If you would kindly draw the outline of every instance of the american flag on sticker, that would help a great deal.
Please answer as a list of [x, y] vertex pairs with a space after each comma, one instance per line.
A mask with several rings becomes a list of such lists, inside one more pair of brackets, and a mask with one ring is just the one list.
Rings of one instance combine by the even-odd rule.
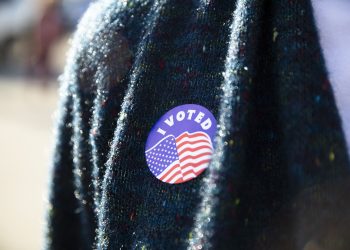
[[152, 147], [146, 151], [146, 157], [147, 163], [152, 173], [160, 180], [172, 184], [177, 184], [182, 183], [197, 177], [200, 174], [207, 168], [211, 159], [213, 151], [213, 147], [210, 136], [202, 131], [191, 133], [186, 131], [178, 136], [170, 135], [166, 136]]
[[164, 114], [153, 127], [148, 136], [145, 147], [145, 156], [147, 164], [152, 174], [165, 183], [174, 184], [184, 183], [197, 177], [209, 166], [215, 146], [213, 143], [216, 132], [216, 122], [215, 118], [211, 112], [202, 106], [195, 104], [186, 104], [175, 107]]

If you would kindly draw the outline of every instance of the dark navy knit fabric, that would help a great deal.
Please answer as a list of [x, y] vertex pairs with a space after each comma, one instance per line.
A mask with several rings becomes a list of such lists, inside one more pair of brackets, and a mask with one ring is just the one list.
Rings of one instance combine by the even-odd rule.
[[[341, 124], [319, 44], [310, 2], [306, 0], [139, 0], [105, 0], [92, 4], [82, 20], [74, 37], [66, 68], [61, 78], [61, 100], [57, 122], [57, 131], [49, 199], [46, 248], [51, 249], [265, 249], [350, 250], [350, 202], [348, 198], [350, 165]], [[205, 172], [193, 180], [177, 185], [162, 182], [153, 176], [146, 163], [145, 148], [148, 133], [161, 116], [171, 109], [182, 104], [198, 104], [212, 112], [218, 123], [213, 159]]]

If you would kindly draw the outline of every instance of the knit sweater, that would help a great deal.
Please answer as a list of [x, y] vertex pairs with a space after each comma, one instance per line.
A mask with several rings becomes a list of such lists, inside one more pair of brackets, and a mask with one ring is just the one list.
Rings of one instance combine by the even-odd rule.
[[[66, 68], [61, 78], [61, 99], [57, 122], [57, 131], [51, 178], [46, 247], [50, 249], [303, 249], [350, 249], [349, 233], [350, 203], [346, 192], [349, 188], [349, 161], [340, 120], [320, 48], [310, 3], [306, 0], [239, 0], [235, 1], [199, 0], [169, 0], [119, 1], [107, 0], [93, 3], [81, 21], [74, 37]], [[145, 155], [145, 144], [151, 129], [161, 116], [173, 108], [185, 104], [197, 104], [209, 110], [217, 121], [213, 155], [208, 168], [196, 178], [180, 184], [165, 183], [156, 178], [148, 168]]]

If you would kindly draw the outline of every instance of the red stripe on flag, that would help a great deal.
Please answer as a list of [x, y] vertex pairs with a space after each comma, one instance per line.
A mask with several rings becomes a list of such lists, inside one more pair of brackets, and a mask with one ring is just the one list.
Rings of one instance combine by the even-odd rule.
[[202, 142], [204, 143], [208, 143], [210, 145], [209, 141], [207, 140], [205, 140], [201, 139], [203, 140], [192, 141], [194, 142], [185, 141], [177, 145], [178, 149], [179, 148], [184, 145], [187, 144], [193, 145], [194, 144]]
[[[168, 171], [165, 175], [160, 178], [160, 180], [164, 180], [172, 171], [180, 166], [179, 164], [175, 164], [172, 168], [168, 170]], [[176, 174], [177, 172], [182, 173], [181, 172], [179, 169], [176, 173], [175, 171]]]
[[184, 152], [195, 152], [201, 149], [206, 149], [204, 148], [211, 149], [211, 147], [209, 146], [200, 146], [192, 149], [190, 148], [186, 148], [182, 149], [180, 152], [177, 153], [180, 155]]
[[204, 133], [200, 132], [195, 132], [197, 133], [190, 134], [186, 132], [184, 133], [179, 137], [176, 138], [176, 140], [177, 142], [184, 138], [184, 137], [193, 138], [199, 136], [203, 136], [208, 137], [208, 135]]
[[180, 160], [180, 164], [186, 160], [190, 159], [194, 159], [193, 160], [207, 155], [211, 155], [211, 153], [207, 152], [208, 153], [203, 153], [196, 156], [192, 156], [190, 155], [185, 157]]

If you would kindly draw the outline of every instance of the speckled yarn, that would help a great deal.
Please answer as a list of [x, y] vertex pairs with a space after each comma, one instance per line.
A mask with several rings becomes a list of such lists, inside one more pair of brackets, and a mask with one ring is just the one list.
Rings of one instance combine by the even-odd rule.
[[[66, 68], [61, 78], [61, 101], [57, 122], [57, 132], [50, 189], [46, 248], [51, 249], [254, 249], [279, 250], [310, 249], [349, 250], [350, 246], [348, 227], [350, 227], [349, 174], [350, 167], [341, 124], [319, 45], [310, 2], [305, 0], [248, 0], [226, 1], [209, 0], [117, 1], [107, 0], [93, 3], [81, 21], [73, 40]], [[171, 185], [160, 181], [152, 175], [147, 166], [144, 152], [146, 139], [151, 128], [164, 113], [176, 106], [189, 103], [198, 104], [205, 107], [213, 113], [218, 123], [213, 159], [208, 169], [197, 178], [179, 185]]]

